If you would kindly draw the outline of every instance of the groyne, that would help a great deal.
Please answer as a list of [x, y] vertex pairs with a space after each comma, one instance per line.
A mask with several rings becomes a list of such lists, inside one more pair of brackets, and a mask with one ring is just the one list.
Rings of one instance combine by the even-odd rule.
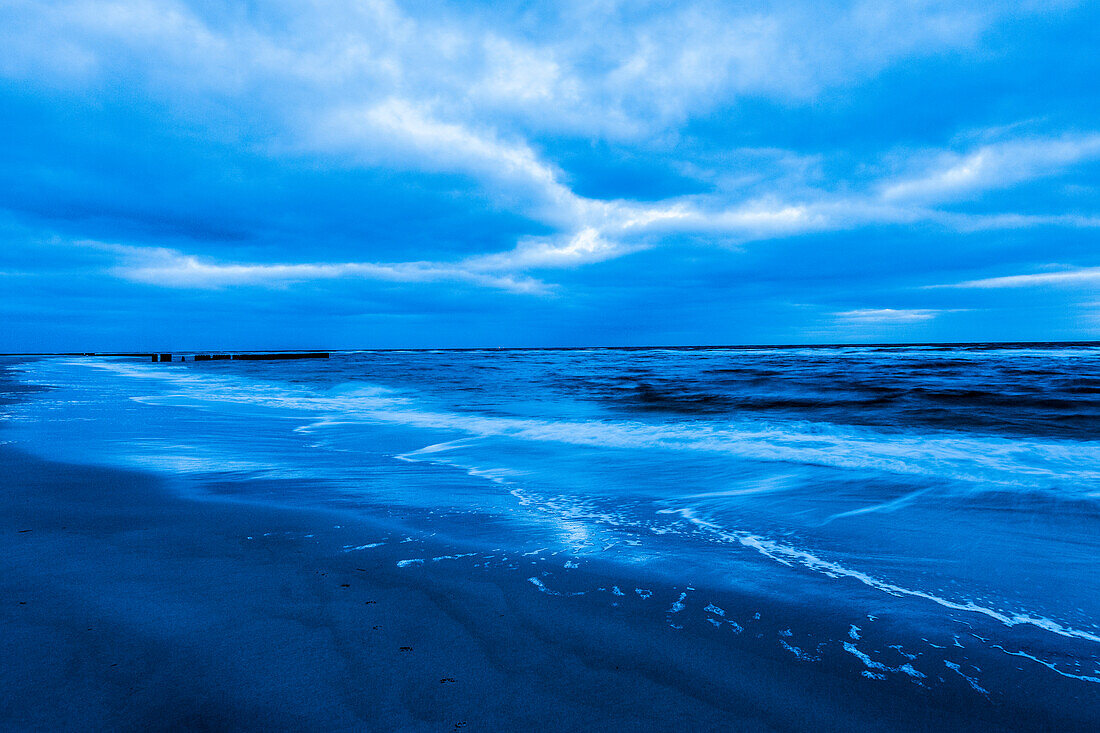
[[[178, 355], [178, 361], [209, 361], [232, 360], [257, 361], [287, 360], [304, 359], [326, 359], [330, 357], [330, 352], [290, 352], [268, 353], [255, 352], [241, 353], [221, 353], [186, 353]], [[175, 354], [169, 353], [148, 354], [152, 362], [171, 362], [177, 360]]]

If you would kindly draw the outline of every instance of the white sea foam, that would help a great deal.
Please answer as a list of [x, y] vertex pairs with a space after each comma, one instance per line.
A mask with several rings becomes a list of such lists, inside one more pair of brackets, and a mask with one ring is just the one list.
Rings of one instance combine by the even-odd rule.
[[820, 661], [820, 657], [808, 654], [799, 647], [794, 646], [783, 640], [780, 640], [779, 643], [782, 647], [793, 654], [799, 661], [810, 662], [815, 662]]
[[902, 673], [919, 680], [926, 678], [926, 675], [917, 670], [910, 663], [905, 663], [896, 667], [891, 667], [881, 662], [875, 660], [857, 648], [853, 642], [843, 642], [843, 649], [859, 659], [868, 669], [877, 672], [889, 672]]
[[534, 585], [542, 592], [554, 595], [558, 595], [558, 593], [549, 589], [539, 578], [535, 577], [529, 577], [527, 581]]
[[981, 686], [976, 678], [974, 678], [962, 672], [960, 665], [945, 659], [944, 665], [966, 680], [970, 687], [981, 694], [988, 696], [988, 691]]
[[1053, 664], [1021, 651], [1012, 652], [999, 645], [994, 645], [992, 647], [1000, 650], [1009, 655], [1026, 658], [1039, 664], [1064, 677], [1075, 679], [1087, 682], [1100, 684], [1100, 676], [1077, 674], [1070, 673], [1059, 669]]
[[[753, 460], [788, 462], [940, 477], [1004, 487], [1025, 486], [1036, 488], [1086, 484], [1100, 478], [1100, 441], [1025, 440], [972, 435], [890, 432], [822, 423], [741, 421], [723, 424], [661, 425], [622, 421], [575, 421], [493, 416], [418, 409], [413, 398], [389, 388], [359, 384], [322, 393], [301, 385], [204, 374], [186, 370], [155, 369], [141, 364], [106, 361], [73, 362], [137, 379], [166, 381], [197, 402], [245, 404], [311, 415], [311, 428], [354, 421], [402, 424], [408, 427], [455, 431], [471, 436], [494, 436], [527, 441], [545, 441], [592, 447], [686, 451], [723, 454]], [[454, 440], [418, 450], [448, 450]]]
[[924, 599], [953, 610], [970, 612], [987, 616], [1007, 626], [1029, 625], [1064, 637], [1081, 639], [1100, 643], [1100, 634], [1066, 626], [1050, 619], [1028, 613], [1015, 613], [988, 608], [971, 601], [954, 601], [924, 591], [908, 588], [875, 578], [867, 574], [818, 557], [810, 553], [743, 531], [727, 531], [708, 521], [699, 518], [691, 508], [661, 510], [665, 513], [677, 514], [702, 529], [717, 533], [720, 537], [753, 549], [774, 560], [788, 566], [798, 565], [834, 578], [849, 578], [881, 591], [897, 596], [908, 596]]
[[471, 440], [467, 438], [432, 444], [394, 457], [405, 460], [412, 460], [423, 456], [452, 450], [470, 444]]
[[822, 522], [823, 525], [839, 519], [857, 516], [870, 513], [895, 511], [911, 504], [918, 498], [929, 493], [932, 489], [921, 489], [889, 501], [863, 507], [831, 515]]
[[447, 555], [430, 558], [432, 562], [438, 562], [446, 560], [455, 560], [475, 556], [477, 553], [463, 553], [461, 554]]
[[540, 592], [555, 596], [563, 596], [570, 597], [584, 595], [585, 591], [580, 591], [564, 593], [559, 591], [553, 590], [546, 586], [544, 582], [536, 577], [529, 577], [528, 582], [535, 586]]
[[372, 543], [356, 546], [352, 546], [350, 545], [342, 547], [344, 552], [351, 552], [358, 551], [375, 548], [381, 546], [385, 544], [384, 542], [378, 542], [376, 543]]
[[899, 653], [902, 656], [912, 661], [916, 660], [918, 655], [912, 654], [905, 652], [903, 648], [899, 643], [895, 645], [890, 645], [889, 648], [893, 649]]

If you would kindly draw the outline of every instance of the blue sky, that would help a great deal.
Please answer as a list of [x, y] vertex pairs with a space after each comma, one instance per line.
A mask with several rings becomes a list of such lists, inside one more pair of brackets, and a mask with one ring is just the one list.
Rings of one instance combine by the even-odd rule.
[[1066, 2], [662, 3], [577, 2], [392, 2], [368, 0], [236, 2], [8, 0], [0, 15], [0, 350], [216, 349], [782, 343], [1090, 339], [1100, 333], [1100, 4]]

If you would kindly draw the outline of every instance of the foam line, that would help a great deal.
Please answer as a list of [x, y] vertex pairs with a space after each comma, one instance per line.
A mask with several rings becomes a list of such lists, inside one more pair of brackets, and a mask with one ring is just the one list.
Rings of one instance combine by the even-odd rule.
[[1094, 683], [1100, 684], [1100, 676], [1079, 675], [1065, 672], [1056, 668], [1053, 664], [1037, 658], [1022, 651], [1012, 652], [999, 645], [993, 645], [993, 648], [999, 649], [1008, 655], [1026, 658], [1039, 664], [1064, 677]]
[[861, 571], [851, 569], [808, 553], [744, 531], [727, 531], [710, 522], [698, 518], [690, 508], [660, 510], [662, 513], [677, 514], [698, 527], [715, 533], [728, 541], [737, 542], [785, 565], [792, 566], [796, 563], [808, 569], [834, 577], [847, 577], [858, 581], [868, 586], [896, 596], [906, 596], [924, 599], [953, 610], [982, 614], [1007, 626], [1029, 625], [1064, 637], [1081, 639], [1100, 643], [1100, 635], [1092, 632], [1068, 627], [1046, 618], [1025, 613], [1016, 614], [1000, 611], [979, 605], [971, 601], [961, 602], [949, 600], [927, 592], [908, 588], [875, 578]]
[[343, 549], [344, 552], [351, 552], [358, 551], [375, 548], [381, 546], [385, 544], [384, 542], [380, 542], [376, 543], [371, 543], [358, 546], [345, 546]]
[[[215, 376], [188, 371], [155, 369], [141, 364], [101, 361], [71, 363], [111, 371], [123, 376], [146, 380], [158, 379], [184, 389], [186, 396], [199, 401], [247, 404], [323, 416], [314, 426], [356, 421], [400, 424], [415, 428], [456, 431], [474, 437], [494, 436], [527, 441], [552, 442], [591, 447], [649, 449], [723, 454], [752, 460], [786, 462], [947, 478], [989, 486], [1045, 489], [1100, 480], [1100, 472], [1088, 467], [1100, 465], [1100, 441], [1026, 440], [929, 432], [907, 433], [797, 421], [775, 422], [743, 421], [714, 425], [656, 425], [638, 422], [548, 420], [468, 414], [417, 409], [411, 397], [383, 387], [356, 383], [354, 389], [321, 393], [301, 385], [276, 384], [240, 377]], [[402, 455], [407, 458], [432, 450], [452, 450], [459, 438]], [[1093, 491], [1078, 497], [1088, 500]]]
[[946, 660], [944, 662], [945, 666], [953, 671], [957, 674], [965, 679], [972, 689], [984, 695], [988, 696], [988, 691], [982, 687], [980, 685], [976, 679], [969, 676], [962, 672], [959, 664]]
[[891, 667], [884, 664], [873, 659], [856, 647], [854, 643], [850, 642], [843, 642], [843, 649], [859, 659], [869, 670], [880, 672], [891, 672], [907, 674], [915, 679], [925, 679], [926, 675], [915, 669], [911, 664], [907, 663], [895, 667]]

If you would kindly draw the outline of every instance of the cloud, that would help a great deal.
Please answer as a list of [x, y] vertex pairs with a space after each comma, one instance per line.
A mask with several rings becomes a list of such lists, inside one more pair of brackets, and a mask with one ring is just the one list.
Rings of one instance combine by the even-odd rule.
[[[1058, 173], [1075, 164], [1100, 157], [1100, 133], [992, 142], [966, 152], [919, 150], [902, 159], [900, 174], [866, 182], [854, 176], [827, 189], [764, 177], [754, 186], [646, 203], [578, 195], [566, 175], [531, 139], [543, 132], [648, 141], [667, 133], [689, 116], [719, 109], [742, 96], [765, 96], [787, 104], [807, 104], [825, 89], [848, 86], [905, 59], [972, 47], [1005, 15], [1035, 13], [1031, 5], [863, 2], [824, 7], [817, 3], [764, 4], [741, 9], [705, 2], [662, 8], [576, 2], [530, 10], [526, 32], [476, 11], [417, 14], [388, 0], [364, 3], [334, 0], [314, 14], [280, 3], [243, 15], [171, 0], [78, 0], [48, 4], [17, 2], [5, 15], [35, 29], [34, 43], [17, 43], [0, 54], [0, 68], [14, 76], [52, 75], [56, 83], [121, 85], [164, 103], [190, 124], [197, 108], [225, 101], [248, 110], [263, 135], [245, 142], [268, 156], [326, 156], [325, 165], [467, 174], [475, 178], [498, 205], [556, 229], [551, 236], [521, 238], [512, 251], [474, 256], [465, 271], [575, 266], [651, 248], [666, 234], [714, 235], [725, 243], [880, 225], [927, 222], [963, 231], [1024, 226], [1097, 226], [1100, 220], [1078, 212], [1037, 215], [942, 212], [929, 207]], [[208, 114], [204, 133], [236, 140], [240, 129]], [[76, 60], [68, 72], [44, 57], [55, 45]], [[884, 162], [871, 159], [862, 165], [873, 170]]]
[[1070, 166], [1081, 162], [1100, 159], [1100, 134], [1093, 133], [1085, 135], [1067, 135], [1056, 138], [1038, 138], [1010, 140], [982, 146], [975, 150], [961, 154], [946, 152], [938, 154], [928, 168], [917, 176], [885, 183], [881, 195], [884, 201], [916, 201], [928, 203], [955, 200], [959, 198], [1058, 174]]
[[309, 147], [346, 153], [367, 164], [389, 164], [414, 169], [469, 173], [496, 185], [497, 192], [543, 220], [565, 225], [574, 224], [595, 207], [595, 203], [581, 198], [560, 182], [560, 172], [542, 160], [524, 141], [503, 141], [492, 129], [476, 130], [466, 125], [437, 119], [426, 105], [399, 98], [391, 98], [366, 108], [343, 108], [325, 114], [304, 143]]
[[886, 309], [860, 309], [838, 312], [833, 314], [840, 324], [854, 326], [883, 325], [911, 324], [929, 321], [945, 311], [926, 309]]
[[461, 267], [474, 271], [511, 271], [550, 268], [566, 268], [603, 261], [641, 250], [643, 246], [629, 246], [605, 240], [597, 229], [588, 227], [569, 237], [530, 238], [522, 242], [512, 251], [469, 258], [461, 263]]
[[948, 285], [932, 286], [942, 288], [970, 288], [989, 289], [1052, 286], [1083, 286], [1100, 285], [1100, 267], [1093, 267], [1056, 271], [997, 277], [966, 281]]
[[[727, 105], [741, 97], [771, 97], [795, 104], [810, 102], [825, 90], [860, 82], [903, 58], [929, 56], [945, 50], [971, 47], [1002, 11], [966, 4], [870, 2], [829, 5], [797, 2], [739, 5], [698, 2], [674, 4], [660, 9], [616, 3], [568, 3], [553, 31], [563, 36], [550, 42], [562, 67], [576, 71], [580, 104], [598, 105], [596, 111], [615, 123], [609, 132], [630, 135]], [[575, 116], [577, 111], [568, 107], [550, 119]]]
[[164, 99], [178, 103], [181, 92], [215, 91], [235, 95], [293, 121], [287, 102], [306, 103], [301, 109], [329, 111], [332, 106], [369, 107], [391, 97], [406, 97], [415, 105], [433, 103], [443, 117], [476, 127], [490, 120], [503, 120], [527, 130], [626, 139], [648, 139], [694, 115], [725, 107], [743, 97], [769, 97], [796, 104], [812, 103], [825, 90], [850, 87], [906, 60], [973, 48], [1001, 19], [1038, 12], [1031, 3], [856, 2], [852, 3], [764, 2], [741, 6], [705, 1], [661, 5], [573, 0], [528, 7], [521, 13], [506, 7], [452, 9], [427, 5], [427, 12], [388, 0], [330, 0], [320, 3], [267, 2], [242, 13], [180, 0], [72, 0], [65, 2], [14, 0], [0, 14], [5, 27], [29, 31], [9, 34], [0, 55], [0, 69], [23, 78], [47, 77], [57, 82], [94, 83], [124, 78]]
[[119, 261], [109, 270], [117, 277], [130, 281], [172, 288], [220, 288], [242, 286], [282, 287], [292, 283], [319, 280], [355, 279], [408, 283], [459, 282], [520, 293], [547, 293], [549, 288], [535, 279], [504, 274], [490, 274], [459, 266], [448, 266], [424, 262], [380, 263], [359, 262], [274, 264], [268, 263], [225, 263], [182, 253], [172, 249], [156, 247], [141, 247], [84, 241], [76, 244], [115, 255]]
[[[118, 279], [174, 289], [208, 289], [196, 300], [230, 302], [237, 287], [318, 292], [294, 284], [346, 282], [414, 310], [435, 287], [467, 303], [498, 303], [498, 291], [530, 296], [510, 302], [562, 323], [590, 305], [603, 316], [612, 297], [648, 312], [659, 289], [669, 333], [711, 335], [680, 314], [690, 301], [717, 330], [739, 328], [726, 315], [736, 297], [828, 302], [856, 309], [812, 306], [833, 327], [931, 323], [945, 310], [876, 308], [892, 285], [917, 286], [986, 261], [994, 246], [1005, 272], [1024, 272], [1029, 261], [1089, 262], [1086, 230], [1100, 227], [1095, 182], [1100, 146], [1091, 81], [1097, 66], [1082, 30], [1097, 13], [1053, 3], [897, 1], [723, 3], [719, 2], [399, 3], [389, 0], [276, 1], [240, 7], [195, 0], [14, 0], [0, 5], [6, 43], [0, 46], [0, 102], [5, 105], [0, 201], [31, 233], [0, 241], [2, 271], [42, 274], [47, 286], [75, 294], [84, 286], [131, 293]], [[956, 287], [1009, 288], [1032, 284], [1092, 285], [1091, 276], [1064, 266], [1064, 278], [1051, 272], [957, 283]], [[56, 234], [63, 240], [109, 240], [92, 255], [18, 245]], [[636, 332], [624, 310], [618, 333]], [[849, 298], [860, 286], [873, 289], [864, 301]]]
[[[531, 294], [545, 294], [549, 287], [536, 280], [515, 275], [526, 270], [565, 268], [600, 262], [658, 246], [662, 236], [677, 233], [721, 235], [741, 242], [818, 232], [856, 229], [868, 225], [930, 223], [962, 231], [1040, 226], [1099, 227], [1100, 217], [1077, 215], [968, 214], [899, 203], [901, 187], [916, 184], [871, 185], [867, 194], [836, 196], [825, 191], [805, 194], [816, 199], [793, 203], [773, 196], [717, 208], [711, 195], [685, 196], [649, 204], [622, 200], [598, 200], [580, 196], [559, 181], [562, 174], [522, 142], [504, 142], [493, 134], [439, 121], [403, 100], [389, 100], [376, 108], [341, 113], [328, 128], [328, 144], [345, 145], [366, 141], [371, 155], [424, 155], [421, 165], [475, 172], [516, 195], [517, 187], [527, 192], [521, 209], [561, 229], [558, 235], [522, 238], [512, 250], [476, 255], [452, 261], [307, 263], [303, 264], [221, 264], [172, 251], [137, 248], [144, 256], [159, 252], [155, 261], [126, 264], [114, 271], [126, 279], [173, 287], [210, 287], [352, 277], [413, 283], [449, 280]], [[1003, 166], [1009, 151], [1028, 150], [1028, 166], [1012, 168], [1016, 181], [1044, 172], [1037, 160], [1064, 165], [1100, 151], [1100, 134], [1073, 139], [1031, 140], [1025, 145], [1002, 145], [997, 156]], [[876, 312], [881, 319], [921, 319], [930, 312], [885, 310], [837, 314], [851, 322], [867, 322]], [[984, 159], [989, 147], [968, 155], [968, 159]], [[970, 283], [968, 287], [998, 287]], [[968, 181], [969, 191], [980, 183]]]
[[[689, 195], [650, 203], [622, 200], [601, 200], [580, 196], [561, 181], [562, 173], [522, 141], [505, 141], [493, 132], [435, 119], [429, 109], [391, 98], [375, 107], [337, 113], [313, 143], [366, 156], [365, 162], [474, 173], [489, 186], [499, 188], [520, 211], [559, 230], [555, 235], [520, 238], [513, 249], [441, 261], [297, 263], [224, 263], [167, 250], [136, 248], [145, 254], [113, 271], [125, 279], [177, 288], [202, 287], [343, 278], [375, 279], [411, 283], [454, 281], [523, 293], [546, 294], [550, 287], [521, 273], [528, 270], [569, 268], [604, 261], [660, 246], [667, 234], [715, 235], [726, 241], [743, 242], [819, 232], [851, 230], [866, 226], [928, 223], [959, 231], [1049, 226], [1100, 227], [1100, 217], [1077, 214], [1037, 215], [947, 212], [904, 201], [898, 190], [926, 190], [932, 184], [908, 182], [869, 185], [865, 193], [835, 193], [807, 188], [802, 193], [806, 200], [791, 201], [772, 194], [734, 204], [715, 194]], [[984, 174], [966, 182], [966, 191], [991, 182], [989, 170], [1010, 169], [1015, 182], [1047, 173], [1050, 165], [1064, 166], [1100, 152], [1100, 134], [1001, 144], [995, 148], [987, 146], [965, 156], [969, 160], [997, 159]], [[1010, 159], [1028, 164], [1009, 165]], [[955, 194], [964, 189], [953, 183]], [[949, 187], [939, 186], [944, 197]]]

